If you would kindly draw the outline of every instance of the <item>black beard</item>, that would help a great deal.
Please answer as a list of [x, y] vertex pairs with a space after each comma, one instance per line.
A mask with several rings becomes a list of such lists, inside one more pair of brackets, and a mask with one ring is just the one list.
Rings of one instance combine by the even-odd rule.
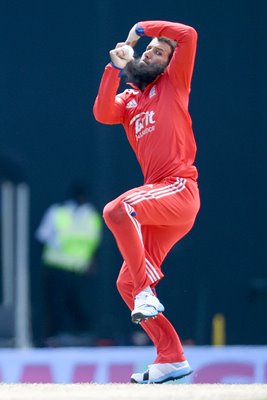
[[144, 63], [140, 63], [140, 57], [139, 59], [135, 59], [127, 64], [124, 70], [124, 76], [127, 82], [131, 82], [137, 87], [141, 88], [145, 85], [152, 83], [156, 78], [159, 75], [164, 72], [167, 65], [158, 64], [148, 65]]

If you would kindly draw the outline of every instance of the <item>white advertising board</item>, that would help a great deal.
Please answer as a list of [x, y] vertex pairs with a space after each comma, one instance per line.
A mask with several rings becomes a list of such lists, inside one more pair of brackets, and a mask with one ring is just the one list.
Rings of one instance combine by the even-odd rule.
[[[17, 349], [0, 349], [0, 381], [6, 383], [86, 383], [90, 382], [101, 383], [127, 383], [132, 373], [145, 370], [148, 364], [152, 364], [156, 355], [153, 347], [147, 347], [111, 347], [36, 349], [21, 350]], [[185, 347], [185, 354], [195, 372], [183, 380], [185, 383], [267, 383], [267, 346], [229, 346], [223, 347], [198, 346], [194, 347]]]

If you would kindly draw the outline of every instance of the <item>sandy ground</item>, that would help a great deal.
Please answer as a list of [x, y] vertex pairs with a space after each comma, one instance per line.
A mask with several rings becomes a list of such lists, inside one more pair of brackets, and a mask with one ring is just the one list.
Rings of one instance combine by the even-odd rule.
[[0, 384], [0, 399], [5, 400], [103, 400], [107, 399], [112, 400], [130, 400], [134, 399], [139, 400], [233, 400], [267, 400], [267, 385], [261, 384], [242, 385], [216, 384], [181, 384], [145, 385], [123, 384], [24, 384], [3, 384]]

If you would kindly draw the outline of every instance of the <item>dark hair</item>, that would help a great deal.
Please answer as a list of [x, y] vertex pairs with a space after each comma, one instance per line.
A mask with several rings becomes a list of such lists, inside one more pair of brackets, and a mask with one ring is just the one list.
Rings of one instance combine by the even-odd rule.
[[169, 62], [177, 45], [176, 41], [175, 41], [163, 36], [161, 36], [157, 38], [159, 42], [163, 42], [168, 44], [170, 46], [171, 50], [171, 52], [169, 56], [169, 60], [168, 60]]

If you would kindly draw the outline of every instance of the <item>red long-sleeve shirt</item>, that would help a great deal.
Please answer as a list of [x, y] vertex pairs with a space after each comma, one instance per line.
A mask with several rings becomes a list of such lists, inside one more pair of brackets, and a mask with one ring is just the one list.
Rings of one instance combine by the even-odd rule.
[[162, 21], [147, 21], [138, 23], [138, 28], [143, 28], [144, 35], [154, 37], [164, 36], [177, 41], [177, 46], [167, 69], [142, 91], [137, 88], [125, 90], [123, 93], [117, 94], [120, 82], [119, 71], [109, 63], [106, 67], [100, 85], [93, 112], [97, 121], [107, 124], [122, 124], [126, 132], [129, 142], [135, 153], [143, 172], [145, 183], [156, 183], [167, 177], [176, 176], [197, 179], [197, 169], [193, 164], [195, 159], [196, 147], [191, 120], [188, 110], [190, 87], [196, 50], [197, 34], [192, 27], [177, 23]]

